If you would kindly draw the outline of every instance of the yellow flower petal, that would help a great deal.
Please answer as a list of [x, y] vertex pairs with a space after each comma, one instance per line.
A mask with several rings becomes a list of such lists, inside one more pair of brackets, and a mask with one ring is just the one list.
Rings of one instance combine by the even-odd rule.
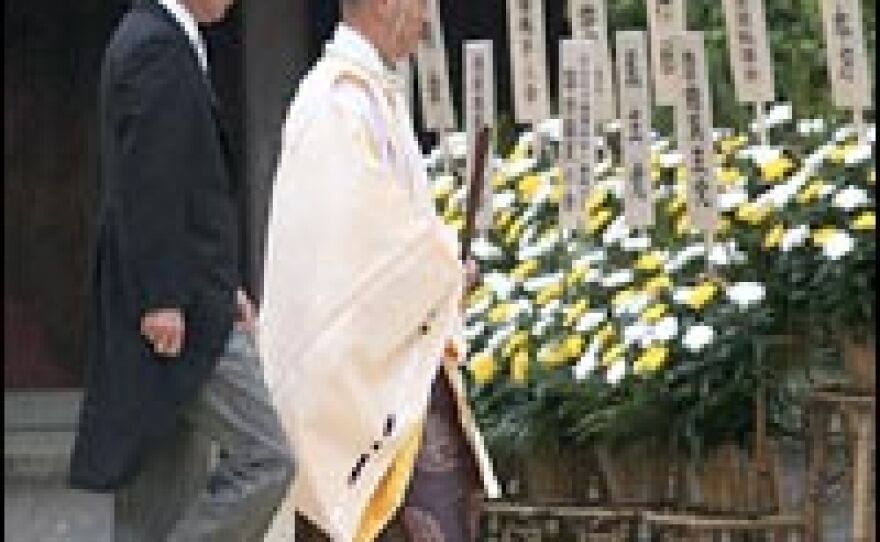
[[543, 179], [538, 175], [530, 174], [525, 176], [518, 182], [517, 190], [520, 198], [526, 201], [532, 201], [543, 183]]
[[862, 231], [867, 230], [871, 230], [876, 229], [876, 222], [875, 213], [871, 211], [866, 211], [859, 216], [853, 221], [852, 226], [853, 229]]
[[639, 374], [651, 373], [661, 368], [665, 363], [669, 354], [668, 348], [664, 346], [652, 346], [644, 351], [642, 355], [636, 360], [633, 367], [635, 372]]
[[791, 170], [794, 166], [790, 159], [784, 156], [779, 157], [760, 165], [760, 170], [762, 178], [767, 182], [775, 182], [783, 178], [787, 172]]
[[821, 247], [833, 236], [839, 234], [840, 230], [838, 228], [831, 226], [826, 226], [818, 229], [814, 231], [811, 237], [814, 244]]
[[623, 290], [618, 291], [611, 299], [611, 303], [613, 307], [617, 307], [632, 300], [638, 293], [634, 288], [628, 288]]
[[529, 335], [527, 331], [518, 331], [509, 337], [502, 351], [502, 355], [506, 358], [511, 356], [516, 350], [522, 347], [527, 347]]
[[644, 291], [650, 295], [654, 295], [658, 293], [662, 290], [668, 290], [673, 286], [669, 276], [661, 274], [651, 278], [645, 284]]
[[581, 317], [588, 307], [588, 301], [585, 299], [581, 299], [565, 310], [564, 323], [565, 327], [570, 327]]
[[694, 310], [700, 310], [716, 295], [718, 288], [713, 282], [705, 282], [698, 286], [691, 291], [686, 300], [686, 304]]
[[561, 282], [554, 282], [554, 283], [544, 286], [537, 294], [535, 298], [535, 303], [540, 306], [545, 305], [561, 296], [563, 290]]
[[514, 314], [516, 307], [516, 305], [512, 303], [502, 303], [493, 307], [487, 314], [487, 318], [490, 323], [496, 324], [508, 321]]
[[538, 268], [538, 263], [535, 259], [530, 259], [519, 264], [511, 271], [510, 276], [512, 279], [520, 281], [524, 280], [533, 274]]
[[624, 351], [624, 347], [621, 343], [617, 343], [609, 348], [603, 355], [600, 362], [601, 365], [606, 366], [619, 359], [623, 355]]
[[594, 338], [600, 346], [606, 342], [614, 337], [615, 333], [614, 326], [610, 323], [606, 323], [596, 334]]
[[667, 313], [668, 307], [665, 303], [657, 303], [644, 311], [642, 315], [643, 319], [648, 323], [652, 323], [655, 322], [661, 318]]
[[645, 271], [654, 271], [660, 268], [663, 264], [661, 254], [656, 251], [643, 254], [634, 264], [635, 269]]
[[485, 384], [491, 381], [494, 377], [496, 369], [496, 365], [494, 359], [490, 353], [482, 353], [475, 356], [468, 365], [468, 368], [477, 384]]
[[584, 204], [584, 209], [587, 211], [592, 211], [597, 208], [602, 204], [603, 204], [608, 194], [608, 193], [605, 189], [596, 187], [598, 188], [594, 188], [592, 192], [587, 199]]
[[743, 176], [740, 172], [735, 169], [731, 168], [721, 168], [718, 173], [718, 182], [722, 185], [726, 186], [730, 186], [738, 184], [741, 180]]
[[527, 380], [529, 361], [529, 356], [527, 351], [521, 350], [512, 359], [510, 367], [510, 376], [513, 381], [520, 384], [524, 384]]
[[583, 337], [578, 334], [573, 334], [566, 338], [563, 344], [563, 351], [568, 358], [575, 358], [580, 356], [582, 352], [584, 344]]
[[608, 223], [612, 216], [611, 210], [606, 209], [600, 209], [596, 214], [588, 219], [586, 228], [587, 232], [592, 234], [597, 232]]
[[777, 224], [768, 232], [764, 238], [763, 243], [763, 248], [768, 249], [776, 248], [780, 243], [783, 237], [785, 232], [785, 227], [781, 224]]

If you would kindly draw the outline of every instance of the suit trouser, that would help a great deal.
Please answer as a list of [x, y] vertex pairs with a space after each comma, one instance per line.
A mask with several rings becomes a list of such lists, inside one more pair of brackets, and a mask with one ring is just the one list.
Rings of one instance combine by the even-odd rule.
[[233, 330], [224, 353], [218, 360], [212, 376], [207, 380], [196, 399], [184, 409], [184, 418], [194, 429], [215, 442], [218, 452], [217, 460], [208, 478], [207, 485], [186, 508], [181, 518], [174, 526], [168, 540], [174, 542], [244, 542], [261, 540], [292, 479], [294, 467], [292, 457], [277, 414], [272, 404], [252, 335], [239, 330]]

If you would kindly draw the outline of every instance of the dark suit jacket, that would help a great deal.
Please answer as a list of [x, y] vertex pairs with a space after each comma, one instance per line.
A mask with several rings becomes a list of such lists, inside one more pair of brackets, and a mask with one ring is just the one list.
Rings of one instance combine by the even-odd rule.
[[[86, 375], [85, 398], [71, 466], [72, 485], [91, 490], [113, 490], [125, 484], [137, 471], [144, 453], [174, 428], [181, 405], [193, 399], [225, 345], [234, 317], [234, 291], [241, 283], [238, 249], [239, 227], [228, 146], [218, 118], [209, 81], [198, 65], [196, 54], [180, 25], [154, 0], [135, 0], [108, 45], [101, 71], [99, 120], [101, 136], [103, 195], [95, 268], [95, 298], [90, 360]], [[139, 321], [146, 310], [179, 306], [185, 312], [186, 330], [184, 350], [178, 359], [158, 358], [140, 334]]]

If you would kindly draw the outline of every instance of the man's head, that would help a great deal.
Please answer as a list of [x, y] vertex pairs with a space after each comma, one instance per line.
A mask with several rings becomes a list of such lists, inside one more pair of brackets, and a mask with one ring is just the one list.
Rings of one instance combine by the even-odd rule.
[[210, 24], [218, 22], [225, 18], [227, 11], [236, 0], [181, 0], [181, 3], [185, 5], [199, 24]]
[[344, 21], [366, 36], [379, 51], [386, 61], [397, 62], [414, 53], [422, 36], [427, 0], [341, 0]]

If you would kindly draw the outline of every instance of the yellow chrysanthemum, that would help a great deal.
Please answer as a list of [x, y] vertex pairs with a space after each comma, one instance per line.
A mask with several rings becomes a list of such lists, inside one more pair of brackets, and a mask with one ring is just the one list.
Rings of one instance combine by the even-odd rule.
[[817, 199], [826, 185], [823, 181], [817, 179], [809, 183], [797, 194], [796, 199], [798, 203], [805, 205], [810, 203]]
[[727, 155], [731, 154], [737, 150], [748, 141], [744, 136], [738, 136], [736, 137], [731, 137], [722, 139], [719, 144], [721, 153]]
[[525, 223], [521, 220], [517, 219], [510, 224], [505, 235], [505, 240], [506, 244], [510, 245], [517, 241], [522, 233], [523, 228], [524, 230]]
[[716, 236], [724, 235], [729, 232], [731, 225], [731, 221], [723, 217], [718, 220], [715, 232]]
[[573, 286], [579, 283], [586, 275], [588, 268], [584, 265], [575, 265], [572, 270], [566, 278], [567, 284], [569, 286]]
[[496, 370], [496, 365], [493, 356], [488, 353], [480, 353], [475, 356], [468, 365], [468, 368], [477, 384], [485, 384], [491, 381], [494, 377]]
[[466, 300], [466, 306], [470, 307], [474, 306], [487, 299], [490, 295], [490, 290], [484, 285], [473, 290], [468, 296]]
[[556, 184], [552, 186], [549, 196], [549, 200], [554, 203], [560, 202], [564, 188], [563, 184]]
[[433, 195], [435, 199], [440, 199], [448, 197], [451, 193], [453, 188], [451, 185], [445, 185], [435, 184], [432, 188]]
[[575, 358], [580, 356], [583, 350], [584, 344], [583, 337], [579, 334], [572, 334], [567, 337], [563, 343], [562, 350], [567, 358]]
[[465, 223], [464, 219], [459, 217], [447, 222], [449, 226], [457, 231], [461, 231], [464, 229]]
[[716, 295], [718, 288], [715, 283], [707, 281], [691, 290], [685, 302], [689, 307], [695, 310], [700, 310]]
[[827, 226], [816, 229], [811, 237], [814, 244], [818, 246], [824, 246], [831, 237], [839, 234], [840, 230], [833, 226]]
[[683, 236], [688, 234], [693, 231], [689, 215], [683, 213], [676, 221], [675, 231], [678, 236]]
[[498, 189], [503, 188], [508, 182], [509, 178], [501, 173], [496, 173], [492, 178], [491, 182], [493, 188]]
[[613, 215], [610, 210], [604, 208], [598, 210], [593, 216], [589, 217], [586, 227], [586, 231], [591, 234], [598, 232], [601, 228], [607, 224]]
[[785, 227], [781, 224], [776, 224], [765, 236], [763, 242], [763, 247], [766, 249], [770, 249], [778, 247], [783, 237], [785, 232]]
[[494, 306], [487, 314], [487, 318], [490, 323], [496, 324], [508, 321], [515, 313], [516, 305], [512, 303], [501, 303]]
[[663, 290], [667, 290], [672, 287], [672, 283], [670, 277], [664, 274], [662, 274], [651, 278], [644, 284], [644, 291], [650, 295], [654, 295]]
[[653, 323], [661, 318], [667, 314], [668, 306], [664, 303], [658, 303], [653, 305], [647, 309], [643, 312], [642, 317], [647, 323]]
[[515, 267], [510, 273], [510, 277], [514, 280], [520, 281], [524, 280], [533, 274], [538, 268], [538, 262], [533, 259], [529, 259], [522, 262]]
[[502, 355], [506, 358], [511, 356], [518, 349], [522, 347], [527, 347], [529, 335], [527, 331], [519, 331], [512, 334], [508, 339], [502, 351]]
[[785, 156], [782, 156], [760, 165], [760, 170], [763, 180], [767, 182], [775, 182], [783, 178], [794, 166], [793, 162]]
[[650, 373], [662, 368], [668, 358], [669, 352], [667, 347], [663, 346], [652, 346], [645, 350], [639, 358], [635, 362], [633, 367], [635, 372], [638, 374]]
[[829, 152], [828, 157], [831, 162], [837, 164], [843, 163], [847, 155], [854, 149], [854, 145], [850, 144], [845, 145], [838, 145], [833, 147]]
[[733, 168], [720, 168], [718, 175], [718, 182], [722, 185], [726, 186], [730, 186], [738, 184], [742, 178], [742, 174], [737, 170]]
[[529, 353], [525, 350], [521, 350], [511, 359], [510, 370], [510, 376], [513, 381], [519, 384], [524, 384], [527, 380], [529, 361]]
[[687, 168], [683, 165], [681, 165], [676, 168], [675, 174], [675, 178], [676, 184], [684, 184], [687, 179]]
[[608, 348], [608, 349], [603, 355], [600, 362], [601, 365], [606, 366], [619, 359], [623, 355], [624, 351], [624, 347], [622, 343], [618, 343]]
[[596, 187], [591, 193], [584, 203], [584, 208], [588, 213], [599, 207], [603, 204], [608, 194], [606, 189]]
[[656, 251], [652, 251], [644, 254], [636, 261], [634, 265], [635, 269], [643, 271], [654, 271], [660, 268], [663, 264], [662, 258], [660, 253]]
[[649, 171], [650, 177], [652, 184], [656, 184], [661, 178], [662, 174], [660, 168], [652, 166]]
[[866, 211], [857, 217], [852, 223], [852, 228], [855, 230], [860, 230], [860, 231], [876, 229], [876, 222], [875, 213], [872, 211]]
[[496, 230], [502, 230], [509, 224], [513, 217], [513, 213], [507, 209], [503, 209], [498, 211], [495, 215], [494, 220], [494, 226]]
[[768, 205], [763, 205], [751, 202], [745, 202], [737, 208], [736, 214], [736, 218], [751, 225], [758, 225], [766, 219], [770, 213], [771, 209]]
[[560, 297], [563, 290], [561, 282], [555, 282], [545, 286], [540, 290], [538, 292], [535, 298], [535, 302], [538, 306], [542, 306]]
[[872, 185], [875, 184], [876, 171], [873, 167], [868, 173], [867, 178], [867, 183]]
[[594, 338], [597, 342], [600, 346], [615, 336], [615, 330], [613, 324], [607, 322], [596, 334]]
[[519, 197], [526, 201], [532, 201], [540, 188], [543, 181], [540, 175], [530, 174], [522, 177], [518, 184], [517, 189]]
[[567, 328], [571, 326], [581, 317], [588, 307], [588, 301], [585, 299], [581, 299], [573, 305], [565, 309], [564, 324]]
[[623, 290], [618, 291], [611, 299], [611, 303], [613, 307], [617, 307], [632, 300], [637, 294], [637, 290], [632, 288], [628, 288]]
[[522, 141], [517, 143], [508, 157], [508, 161], [513, 161], [522, 160], [526, 158], [528, 154], [529, 149], [529, 145], [527, 141]]
[[686, 198], [684, 194], [676, 194], [668, 203], [666, 207], [668, 214], [672, 215], [683, 209], [686, 203]]
[[558, 239], [560, 234], [559, 232], [559, 228], [555, 226], [551, 226], [540, 235], [538, 241], [539, 244], [546, 241], [553, 239]]

